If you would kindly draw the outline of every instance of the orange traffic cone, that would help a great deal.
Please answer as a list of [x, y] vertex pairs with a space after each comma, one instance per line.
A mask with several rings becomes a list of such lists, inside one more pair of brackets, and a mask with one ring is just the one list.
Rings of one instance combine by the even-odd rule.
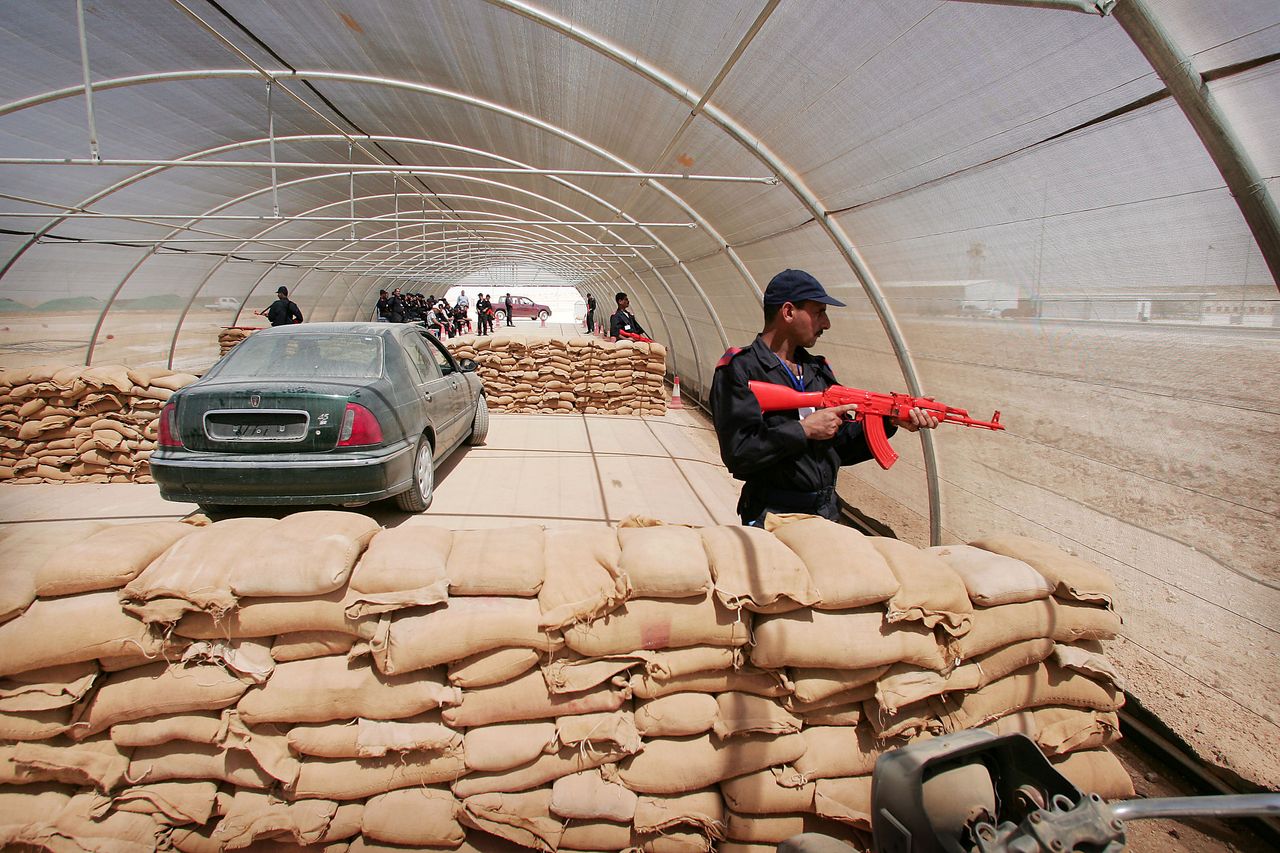
[[683, 405], [680, 390], [680, 381], [678, 376], [674, 376], [673, 387], [671, 398], [668, 404], [668, 409], [682, 409]]

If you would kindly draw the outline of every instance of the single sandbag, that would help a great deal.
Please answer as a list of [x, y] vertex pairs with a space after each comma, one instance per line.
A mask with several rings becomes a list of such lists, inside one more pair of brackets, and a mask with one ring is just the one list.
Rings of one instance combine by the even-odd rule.
[[620, 783], [604, 780], [599, 769], [592, 769], [560, 777], [553, 782], [550, 812], [569, 821], [605, 820], [628, 824], [632, 822], [635, 816], [638, 796]]
[[1126, 689], [1125, 680], [1112, 662], [1105, 657], [1101, 644], [1095, 640], [1081, 640], [1071, 644], [1055, 643], [1052, 652], [1053, 662], [1059, 667], [1075, 671], [1094, 679], [1111, 683], [1122, 689]]
[[9, 711], [0, 713], [0, 742], [18, 742], [50, 739], [68, 732], [71, 728], [74, 708], [70, 706], [60, 708], [28, 711]]
[[12, 674], [9, 679], [0, 682], [0, 712], [19, 712], [52, 710], [73, 705], [84, 697], [99, 678], [99, 669], [95, 662], [87, 661]]
[[70, 541], [50, 556], [39, 569], [36, 578], [36, 594], [41, 597], [53, 597], [93, 591], [118, 589], [134, 579], [154, 560], [176, 542], [198, 528], [181, 522], [158, 522], [109, 526], [85, 538]]
[[1088, 793], [1095, 793], [1107, 800], [1126, 799], [1135, 796], [1132, 779], [1118, 759], [1106, 749], [1084, 750], [1053, 758], [1054, 767], [1077, 787]]
[[1043, 663], [1023, 668], [976, 691], [960, 694], [958, 703], [946, 701], [949, 697], [936, 697], [930, 700], [946, 716], [951, 730], [977, 727], [1010, 712], [1048, 705], [1058, 705], [1102, 711], [1117, 711], [1124, 703], [1124, 694], [1112, 685], [1105, 685], [1086, 677]]
[[546, 632], [539, 624], [542, 617], [537, 600], [509, 597], [485, 597], [456, 597], [425, 612], [399, 613], [392, 616], [372, 642], [375, 663], [380, 671], [389, 675], [406, 673], [455, 661], [480, 653], [504, 648], [521, 647], [547, 652], [557, 647], [559, 640]]
[[691, 827], [709, 839], [724, 838], [726, 814], [723, 798], [716, 787], [703, 790], [669, 795], [645, 795], [638, 798], [634, 822], [636, 831], [642, 833], [670, 833], [678, 827]]
[[573, 693], [591, 689], [619, 677], [619, 683], [625, 683], [628, 677], [622, 674], [633, 668], [640, 667], [640, 659], [615, 656], [603, 658], [586, 658], [570, 653], [570, 657], [560, 657], [545, 664], [541, 670], [550, 690], [554, 693]]
[[472, 688], [490, 686], [514, 679], [538, 665], [542, 655], [535, 649], [527, 648], [504, 648], [475, 654], [449, 664], [448, 677], [450, 683], [461, 688]]
[[1052, 757], [1083, 749], [1098, 749], [1120, 738], [1118, 713], [1073, 708], [1048, 706], [1002, 716], [981, 727], [999, 736], [1020, 732], [1033, 739], [1045, 754]]
[[347, 613], [353, 618], [397, 610], [407, 607], [437, 604], [447, 600], [449, 583], [446, 568], [453, 535], [450, 530], [432, 527], [400, 526], [379, 531], [372, 539], [352, 572], [348, 586]]
[[800, 734], [788, 734], [775, 737], [750, 735], [718, 742], [709, 733], [691, 738], [655, 739], [647, 742], [644, 750], [619, 766], [619, 778], [628, 788], [639, 793], [674, 794], [706, 788], [727, 778], [794, 761], [804, 754], [806, 744]]
[[751, 625], [750, 615], [729, 610], [719, 605], [713, 596], [673, 600], [655, 600], [633, 599], [600, 619], [566, 628], [563, 634], [566, 644], [581, 655], [593, 657], [631, 653], [640, 650], [660, 650], [696, 646], [736, 647], [747, 644]]
[[199, 744], [182, 741], [173, 741], [155, 746], [141, 747], [134, 750], [129, 761], [128, 778], [135, 783], [150, 783], [175, 780], [217, 780], [242, 788], [265, 790], [278, 781], [265, 771], [255, 757], [247, 750], [228, 748], [213, 744]]
[[130, 723], [120, 723], [112, 726], [110, 734], [112, 741], [122, 748], [133, 748], [145, 746], [154, 746], [174, 741], [186, 741], [211, 745], [224, 743], [228, 735], [228, 720], [226, 714], [182, 714], [148, 719]]
[[456, 796], [463, 798], [486, 793], [523, 791], [540, 787], [571, 773], [576, 773], [614, 763], [626, 757], [629, 753], [619, 749], [596, 750], [589, 742], [578, 746], [567, 746], [553, 753], [545, 753], [538, 756], [531, 762], [509, 770], [495, 773], [472, 773], [453, 783], [452, 789]]
[[152, 657], [159, 656], [163, 642], [151, 635], [145, 624], [123, 612], [113, 591], [103, 591], [49, 600], [37, 600], [19, 617], [0, 625], [0, 676], [136, 651]]
[[1049, 638], [1062, 643], [1072, 643], [1084, 640], [1114, 639], [1121, 626], [1120, 617], [1111, 609], [1097, 605], [1054, 598], [976, 609], [973, 615], [971, 631], [964, 636], [949, 641], [948, 652], [959, 660], [966, 660], [1002, 647], [1030, 639]]
[[1028, 564], [1054, 586], [1054, 594], [1060, 597], [1110, 606], [1114, 605], [1115, 589], [1114, 581], [1107, 572], [1048, 543], [1028, 537], [1012, 534], [997, 534], [972, 541], [973, 546], [1020, 560]]
[[761, 668], [802, 667], [863, 669], [900, 662], [906, 662], [941, 671], [945, 666], [941, 649], [932, 631], [919, 622], [900, 622], [891, 626], [887, 624], [883, 606], [837, 611], [806, 610], [795, 613], [760, 617], [756, 620], [752, 661]]
[[222, 667], [214, 664], [187, 665], [159, 663], [111, 674], [81, 712], [72, 732], [77, 739], [90, 736], [120, 723], [154, 717], [198, 711], [217, 710], [235, 704], [249, 687], [248, 683]]
[[867, 831], [871, 830], [872, 797], [872, 776], [865, 776], [824, 779], [817, 782], [814, 799], [815, 810], [819, 816], [848, 825], [860, 830]]
[[542, 754], [556, 750], [556, 725], [552, 722], [531, 722], [527, 723], [500, 723], [469, 728], [464, 735], [464, 758], [469, 769], [480, 772], [503, 772], [532, 762]]
[[361, 717], [384, 720], [401, 719], [442, 705], [459, 703], [461, 690], [443, 684], [442, 672], [421, 672], [400, 676], [380, 676], [373, 668], [366, 666], [350, 666], [344, 655], [280, 663], [266, 685], [247, 694], [240, 701], [238, 708], [244, 721], [250, 725], [267, 722], [320, 722]]
[[407, 788], [376, 795], [367, 801], [363, 815], [362, 831], [365, 836], [380, 841], [399, 845], [453, 848], [462, 843], [466, 835], [458, 819], [462, 812], [462, 803], [448, 789], [422, 788]]
[[639, 732], [647, 738], [678, 737], [698, 735], [711, 730], [719, 718], [720, 710], [715, 696], [709, 693], [681, 692], [649, 700], [636, 701], [635, 722]]
[[783, 612], [809, 606], [820, 600], [820, 592], [815, 586], [806, 565], [797, 554], [765, 530], [737, 525], [722, 525], [700, 529], [715, 586], [715, 593], [720, 602], [733, 611], [742, 608], [758, 612]]
[[537, 595], [545, 576], [543, 528], [533, 525], [494, 529], [454, 530], [446, 570], [450, 583], [450, 594], [457, 596], [473, 595], [530, 597]]
[[973, 607], [963, 580], [943, 559], [899, 540], [881, 537], [871, 537], [871, 543], [884, 558], [901, 584], [901, 588], [888, 602], [887, 622], [918, 621], [929, 627], [939, 626], [951, 636], [961, 636], [969, 630]]
[[231, 590], [237, 598], [288, 596], [306, 597], [326, 594], [345, 587], [358, 558], [380, 528], [376, 521], [359, 513], [331, 510], [311, 510], [287, 515], [274, 526], [254, 537], [251, 563], [236, 567], [232, 575]]
[[620, 550], [616, 531], [610, 528], [556, 528], [544, 532], [545, 580], [537, 598], [542, 612], [541, 626], [548, 629], [557, 629], [569, 624], [591, 620], [611, 610], [628, 597], [631, 589], [619, 569]]
[[888, 670], [889, 666], [878, 666], [857, 670], [797, 667], [789, 670], [789, 680], [791, 684], [794, 698], [798, 703], [812, 703], [875, 681]]
[[640, 598], [683, 598], [703, 595], [713, 588], [707, 555], [698, 531], [682, 525], [670, 525], [650, 519], [633, 516], [623, 520], [617, 532], [621, 553], [619, 568], [629, 581], [634, 596]]
[[800, 731], [802, 724], [800, 719], [789, 712], [773, 699], [748, 693], [728, 691], [715, 696], [719, 712], [712, 728], [718, 738], [724, 739], [747, 734], [786, 734]]
[[643, 674], [635, 674], [630, 680], [629, 685], [635, 697], [649, 699], [681, 692], [700, 692], [711, 693], [738, 692], [770, 697], [780, 697], [788, 694], [790, 690], [779, 672], [746, 667], [739, 669], [728, 669], [712, 670], [665, 678], [658, 678]]
[[334, 632], [354, 637], [361, 634], [362, 626], [368, 626], [368, 636], [372, 636], [374, 623], [351, 619], [345, 612], [345, 590], [338, 590], [325, 595], [306, 598], [292, 597], [271, 597], [241, 600], [236, 608], [222, 616], [204, 612], [191, 612], [184, 614], [173, 631], [176, 635], [198, 639], [224, 639], [270, 637], [309, 632]]
[[455, 727], [470, 727], [487, 725], [491, 723], [546, 719], [554, 717], [617, 710], [630, 694], [625, 688], [613, 689], [606, 687], [578, 694], [552, 694], [540, 672], [533, 671], [504, 684], [465, 691], [460, 704], [443, 712], [444, 722]]
[[868, 538], [853, 528], [813, 515], [768, 513], [765, 518], [764, 528], [799, 556], [804, 563], [821, 597], [813, 606], [826, 611], [866, 606], [888, 600], [898, 592], [900, 583], [886, 562]]
[[110, 791], [124, 782], [130, 765], [129, 756], [106, 737], [69, 746], [62, 742], [40, 743], [20, 743], [13, 747], [6, 768], [7, 773], [13, 773], [15, 777], [3, 779], [5, 783], [54, 782], [93, 787], [100, 791]]
[[479, 795], [465, 799], [462, 822], [466, 825], [514, 843], [546, 853], [556, 853], [564, 830], [564, 824], [552, 815], [550, 808], [552, 790], [548, 788], [522, 793], [492, 793]]
[[870, 775], [882, 750], [869, 727], [841, 727], [807, 726], [801, 734], [807, 746], [805, 753], [791, 764], [793, 772], [782, 775], [780, 782], [789, 787], [802, 787], [813, 780]]
[[764, 769], [722, 781], [719, 787], [728, 807], [734, 811], [751, 814], [776, 814], [813, 811], [816, 783], [811, 783], [798, 788], [791, 788], [783, 786], [775, 769]]
[[35, 600], [39, 572], [44, 563], [53, 555], [65, 548], [68, 542], [80, 541], [105, 527], [101, 522], [62, 522], [53, 524], [31, 524], [9, 525], [7, 529], [0, 530], [0, 545], [5, 555], [4, 566], [0, 573], [0, 624], [21, 615]]
[[99, 799], [95, 812], [107, 813], [112, 810], [152, 815], [160, 822], [167, 825], [178, 826], [193, 824], [203, 825], [209, 822], [217, 804], [218, 789], [216, 782], [187, 780], [133, 786]]
[[969, 545], [944, 545], [929, 548], [925, 550], [943, 559], [963, 579], [971, 601], [976, 605], [985, 607], [1043, 599], [1052, 595], [1054, 586], [1028, 564], [1019, 560]]
[[277, 637], [271, 647], [271, 658], [278, 663], [348, 653], [355, 642], [355, 637], [341, 632], [325, 631], [304, 631], [285, 634]]
[[322, 798], [343, 801], [364, 799], [388, 791], [450, 782], [467, 772], [461, 756], [455, 753], [413, 752], [389, 755], [379, 758], [336, 760], [310, 759], [303, 761], [297, 781], [286, 793], [294, 799]]
[[66, 805], [75, 791], [75, 787], [51, 783], [32, 784], [0, 788], [0, 848], [8, 849], [20, 838], [39, 831], [38, 827], [51, 821]]

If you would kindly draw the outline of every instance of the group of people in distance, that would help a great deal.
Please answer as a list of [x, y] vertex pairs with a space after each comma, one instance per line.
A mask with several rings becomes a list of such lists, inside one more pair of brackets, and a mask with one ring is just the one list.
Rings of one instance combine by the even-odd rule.
[[[380, 290], [377, 305], [378, 318], [383, 321], [400, 323], [421, 321], [440, 338], [450, 338], [472, 331], [472, 322], [469, 315], [470, 303], [465, 291], [461, 292], [455, 303], [451, 306], [443, 296], [438, 298], [433, 295], [404, 294], [398, 288], [391, 291]], [[492, 334], [499, 310], [494, 304], [490, 294], [480, 293], [476, 301], [476, 334]], [[499, 304], [505, 304], [506, 325], [513, 326], [511, 315], [511, 298], [508, 293]]]

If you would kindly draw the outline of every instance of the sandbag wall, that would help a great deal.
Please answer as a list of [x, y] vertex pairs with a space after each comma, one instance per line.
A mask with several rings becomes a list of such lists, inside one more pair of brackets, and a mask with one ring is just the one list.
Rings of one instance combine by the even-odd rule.
[[219, 358], [224, 356], [250, 335], [259, 330], [259, 327], [224, 327], [219, 331], [218, 340], [220, 349]]
[[456, 359], [467, 358], [477, 361], [491, 411], [552, 413], [563, 412], [662, 415], [666, 410], [667, 393], [663, 384], [666, 350], [662, 344], [624, 340], [614, 343], [594, 338], [559, 339], [501, 336], [464, 336], [444, 341]]
[[316, 510], [274, 519], [240, 518], [199, 527], [175, 522], [84, 528], [72, 538], [11, 531], [4, 543], [14, 569], [0, 609], [0, 740], [0, 842], [87, 849], [213, 851], [258, 844], [332, 850], [493, 849], [500, 841], [538, 850], [754, 853], [802, 831], [820, 831], [866, 848], [871, 774], [877, 755], [918, 737], [975, 726], [1028, 733], [1076, 784], [1109, 797], [1132, 795], [1129, 777], [1104, 746], [1116, 737], [1121, 694], [1097, 643], [1118, 631], [1110, 578], [1085, 562], [1029, 538], [996, 535], [971, 545], [923, 550], [807, 516], [769, 516], [767, 531], [733, 526], [693, 528], [634, 518], [619, 526], [458, 530], [408, 525], [384, 530], [360, 514]]
[[158, 414], [173, 392], [198, 378], [193, 375], [160, 368], [129, 368], [119, 365], [100, 366], [41, 367], [0, 370], [0, 482], [21, 483], [90, 482], [152, 482], [148, 460], [157, 439]]

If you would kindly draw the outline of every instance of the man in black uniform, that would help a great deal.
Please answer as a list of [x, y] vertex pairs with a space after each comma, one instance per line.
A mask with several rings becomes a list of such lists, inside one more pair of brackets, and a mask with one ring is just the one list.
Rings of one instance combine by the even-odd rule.
[[629, 299], [626, 293], [620, 292], [614, 295], [618, 310], [610, 317], [610, 336], [616, 339], [622, 337], [622, 331], [632, 335], [647, 337], [646, 333], [633, 314], [628, 311], [629, 305]]
[[[753, 379], [788, 386], [800, 391], [821, 391], [838, 383], [825, 359], [807, 352], [830, 325], [826, 306], [845, 304], [829, 296], [819, 282], [806, 272], [787, 269], [772, 278], [764, 294], [764, 329], [748, 347], [730, 349], [716, 366], [710, 398], [722, 459], [734, 478], [745, 482], [737, 508], [743, 524], [761, 526], [766, 512], [803, 512], [837, 520], [836, 477], [840, 467], [873, 459], [860, 424], [846, 419], [846, 414], [856, 412], [856, 404], [820, 409], [763, 412], [747, 383]], [[886, 436], [892, 436], [899, 425], [913, 432], [921, 428], [936, 428], [938, 420], [919, 408], [910, 411], [910, 420], [886, 422]]]
[[504, 295], [505, 313], [506, 311], [505, 323], [506, 326], [514, 326], [512, 311], [513, 300], [508, 291], [508, 293]]
[[593, 334], [595, 330], [594, 327], [594, 315], [596, 307], [596, 301], [593, 294], [588, 293], [586, 299], [586, 306], [585, 325], [587, 334]]
[[391, 299], [386, 289], [379, 290], [379, 298], [376, 304], [377, 318], [391, 323]]
[[277, 289], [277, 300], [266, 309], [265, 315], [272, 326], [280, 326], [304, 322], [298, 305], [288, 298], [288, 292], [286, 287], [282, 286]]

